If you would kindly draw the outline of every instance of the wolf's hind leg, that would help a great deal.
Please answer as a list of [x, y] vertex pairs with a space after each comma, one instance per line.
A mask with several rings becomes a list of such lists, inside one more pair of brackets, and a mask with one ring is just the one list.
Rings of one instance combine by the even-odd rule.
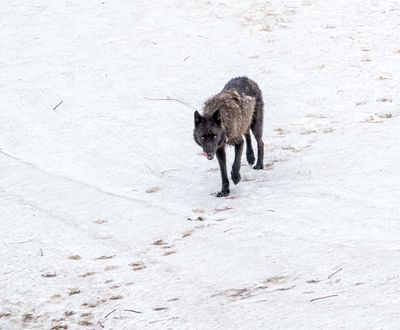
[[217, 193], [216, 197], [221, 197], [228, 196], [230, 191], [229, 190], [229, 180], [227, 174], [226, 161], [226, 157], [225, 146], [221, 146], [217, 151], [216, 154], [220, 169], [222, 181], [222, 187], [221, 192]]
[[236, 144], [235, 145], [235, 158], [232, 166], [231, 177], [234, 184], [238, 184], [240, 182], [241, 178], [240, 172], [241, 160], [244, 145], [244, 141], [243, 138]]
[[259, 169], [263, 169], [264, 167], [264, 144], [262, 139], [263, 129], [263, 105], [262, 101], [257, 104], [256, 105], [256, 112], [254, 120], [251, 126], [251, 129], [256, 140], [257, 144], [257, 160], [256, 164], [253, 168], [257, 170]]
[[253, 165], [255, 161], [254, 151], [252, 145], [250, 131], [249, 131], [245, 134], [246, 144], [246, 158], [249, 165]]

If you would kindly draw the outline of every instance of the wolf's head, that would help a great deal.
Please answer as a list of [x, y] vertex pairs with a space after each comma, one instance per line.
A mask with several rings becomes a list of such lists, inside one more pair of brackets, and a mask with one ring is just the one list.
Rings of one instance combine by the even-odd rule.
[[200, 145], [203, 149], [204, 154], [209, 160], [213, 159], [216, 153], [218, 147], [223, 143], [225, 138], [225, 134], [221, 124], [220, 111], [216, 110], [211, 117], [202, 117], [197, 110], [194, 114], [194, 122], [195, 126], [194, 131], [194, 139], [196, 143]]

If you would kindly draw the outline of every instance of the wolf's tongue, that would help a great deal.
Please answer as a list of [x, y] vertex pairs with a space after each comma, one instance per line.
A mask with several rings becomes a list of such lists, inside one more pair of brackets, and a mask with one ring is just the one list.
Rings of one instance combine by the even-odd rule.
[[203, 155], [208, 158], [207, 152], [206, 154], [204, 151]]

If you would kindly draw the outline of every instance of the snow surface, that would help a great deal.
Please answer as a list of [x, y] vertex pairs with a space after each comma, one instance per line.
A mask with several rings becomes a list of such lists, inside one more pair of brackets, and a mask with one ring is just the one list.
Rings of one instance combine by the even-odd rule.
[[[0, 215], [1, 236], [0, 329], [225, 329], [399, 329], [400, 291], [400, 127], [400, 2], [371, 0], [215, 1], [131, 1], [22, 0], [0, 2]], [[231, 197], [219, 199], [211, 195], [220, 189], [218, 165], [198, 155], [201, 151], [192, 140], [193, 108], [200, 108], [205, 99], [219, 91], [230, 78], [244, 74], [258, 82], [265, 96], [265, 171], [255, 171], [243, 161], [241, 184], [231, 187]]]

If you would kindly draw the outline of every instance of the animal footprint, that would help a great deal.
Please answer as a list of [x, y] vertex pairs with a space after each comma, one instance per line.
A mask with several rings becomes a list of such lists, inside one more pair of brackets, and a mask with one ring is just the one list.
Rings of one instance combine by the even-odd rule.
[[69, 256], [68, 259], [73, 260], [80, 260], [81, 258], [81, 256], [77, 255], [71, 255], [73, 256]]
[[313, 284], [321, 282], [320, 280], [307, 280], [306, 283], [311, 284]]
[[94, 271], [90, 272], [87, 272], [80, 275], [79, 276], [79, 277], [83, 277], [83, 278], [95, 275], [96, 273], [97, 275], [97, 272], [93, 272]]
[[160, 245], [164, 245], [168, 244], [161, 239], [160, 239], [158, 240], [154, 242], [153, 241], [153, 245], [162, 246]]
[[94, 259], [95, 260], [104, 260], [111, 259], [116, 256], [114, 255], [109, 256], [103, 255], [99, 257]]
[[380, 75], [375, 79], [380, 80], [388, 80], [392, 79], [391, 76], [392, 75], [383, 74], [381, 75]]
[[282, 150], [290, 151], [296, 153], [300, 152], [304, 149], [302, 148], [298, 148], [291, 146], [286, 146], [282, 147]]
[[[259, 283], [254, 284], [250, 286], [238, 289], [233, 289], [227, 290], [221, 293], [227, 297], [231, 300], [240, 300], [249, 298], [258, 294], [263, 290], [267, 289], [274, 286], [285, 283], [287, 281], [287, 277], [283, 276], [275, 276], [266, 279]], [[288, 290], [294, 287], [294, 286], [288, 287], [278, 288], [273, 291], [281, 291]], [[212, 297], [216, 296], [221, 294], [215, 294]]]
[[33, 314], [29, 313], [27, 313], [23, 315], [22, 320], [24, 323], [36, 321], [38, 319], [37, 315], [36, 318]]
[[130, 268], [131, 266], [133, 271], [137, 271], [142, 270], [146, 268], [145, 264], [141, 261], [137, 261], [139, 262], [134, 262], [129, 264]]
[[284, 136], [286, 132], [285, 131], [284, 129], [280, 128], [275, 128], [274, 130], [278, 136]]
[[53, 326], [49, 329], [52, 330], [61, 330], [68, 329], [68, 325], [67, 325], [58, 324]]
[[230, 195], [225, 198], [227, 199], [238, 199], [242, 196], [238, 195]]
[[75, 295], [80, 293], [81, 292], [79, 288], [70, 288], [69, 291], [69, 296]]
[[79, 325], [88, 327], [93, 325], [93, 323], [89, 321], [85, 320], [83, 320], [78, 323]]
[[369, 102], [366, 100], [362, 100], [364, 101], [360, 101], [355, 104], [357, 106], [361, 106], [366, 104]]
[[149, 193], [154, 193], [160, 191], [161, 188], [157, 186], [153, 187], [151, 187], [145, 190], [147, 191], [144, 192]]
[[0, 319], [5, 318], [11, 317], [11, 313], [7, 312], [0, 312]]
[[103, 219], [96, 219], [98, 220], [94, 221], [94, 223], [99, 224], [104, 224], [108, 223], [108, 221]]
[[184, 238], [192, 235], [193, 231], [194, 230], [186, 230], [188, 231], [184, 231], [182, 234], [182, 238]]
[[389, 97], [384, 97], [377, 99], [376, 102], [393, 102], [391, 98]]
[[272, 170], [273, 168], [274, 163], [272, 162], [264, 164], [264, 170]]
[[83, 307], [94, 308], [101, 304], [102, 303], [106, 302], [106, 299], [100, 299], [102, 300], [98, 300], [94, 302], [87, 302], [82, 304]]
[[[168, 243], [160, 239], [154, 242], [153, 241], [153, 245], [155, 245], [159, 246], [163, 249], [171, 249], [174, 247], [169, 245], [168, 244]], [[176, 253], [176, 251], [172, 250], [170, 250], [163, 253], [164, 257], [165, 256]]]
[[[324, 134], [331, 133], [335, 131], [333, 128], [329, 127], [327, 128], [321, 129], [317, 129], [305, 130], [299, 133], [301, 135], [309, 135], [318, 133], [319, 134]], [[301, 148], [296, 150], [296, 148], [292, 147], [294, 149], [290, 151], [297, 152], [298, 152], [297, 150], [301, 151], [302, 150], [311, 146], [309, 145], [308, 145]], [[283, 149], [286, 150], [291, 150], [289, 149]]]
[[362, 121], [359, 122], [362, 123], [370, 123], [374, 124], [379, 123], [383, 123], [383, 120], [380, 120], [373, 116], [371, 116]]
[[393, 117], [393, 114], [389, 112], [390, 113], [386, 113], [376, 114], [376, 116], [378, 116], [380, 118], [388, 119]]

